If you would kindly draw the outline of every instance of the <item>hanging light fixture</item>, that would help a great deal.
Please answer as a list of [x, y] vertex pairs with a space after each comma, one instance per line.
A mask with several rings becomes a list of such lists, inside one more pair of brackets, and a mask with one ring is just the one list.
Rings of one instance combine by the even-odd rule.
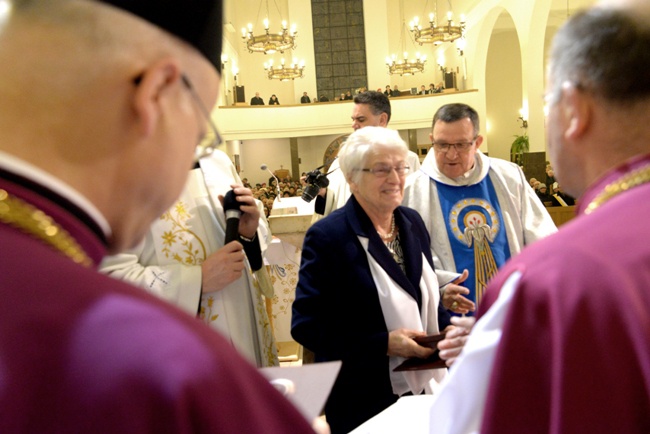
[[264, 68], [269, 79], [277, 79], [281, 81], [286, 81], [293, 80], [296, 78], [303, 78], [303, 72], [305, 67], [304, 60], [299, 62], [295, 57], [290, 66], [285, 65], [285, 61], [282, 57], [280, 66], [274, 67], [273, 64], [273, 59], [270, 59], [269, 62], [264, 63]]
[[439, 45], [446, 42], [452, 42], [460, 38], [464, 37], [466, 25], [464, 15], [461, 14], [460, 22], [458, 25], [454, 24], [451, 4], [451, 0], [448, 0], [449, 8], [446, 19], [446, 24], [437, 25], [438, 14], [437, 9], [437, 2], [436, 0], [435, 13], [429, 13], [429, 26], [424, 28], [420, 25], [419, 18], [416, 16], [410, 23], [410, 30], [416, 42], [421, 45], [426, 44], [430, 44]]
[[423, 72], [426, 60], [426, 56], [420, 56], [420, 53], [416, 53], [416, 59], [408, 59], [408, 52], [403, 52], [403, 59], [397, 59], [396, 55], [394, 54], [386, 58], [386, 63], [389, 69], [389, 74], [394, 75], [409, 76], [419, 72]]
[[403, 59], [398, 59], [396, 55], [394, 54], [386, 58], [386, 62], [389, 74], [392, 75], [409, 76], [424, 71], [424, 65], [426, 62], [426, 55], [420, 55], [420, 53], [416, 53], [415, 59], [409, 59], [408, 54], [405, 50], [406, 26], [403, 16], [403, 0], [400, 0], [400, 15], [402, 19], [402, 26], [400, 40], [403, 51]]
[[[270, 33], [268, 0], [266, 0], [266, 17], [263, 21], [264, 25], [265, 33], [256, 35], [253, 32], [253, 24], [249, 23], [246, 28], [242, 28], [242, 38], [246, 46], [250, 53], [258, 52], [266, 54], [272, 54], [276, 52], [284, 53], [285, 50], [294, 49], [296, 46], [295, 40], [297, 33], [295, 24], [292, 25], [290, 31], [287, 27], [287, 22], [282, 19], [281, 26], [281, 31], [277, 33]], [[281, 14], [279, 8], [274, 0], [275, 5], [281, 18]], [[262, 5], [262, 0], [258, 12], [258, 20]]]

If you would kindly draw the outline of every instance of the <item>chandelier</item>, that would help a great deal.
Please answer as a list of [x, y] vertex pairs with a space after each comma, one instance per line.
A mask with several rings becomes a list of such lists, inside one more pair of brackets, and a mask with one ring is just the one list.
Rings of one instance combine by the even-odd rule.
[[272, 58], [268, 62], [264, 63], [264, 68], [269, 79], [277, 79], [281, 81], [286, 81], [293, 80], [296, 78], [303, 78], [303, 72], [305, 67], [304, 60], [299, 63], [297, 59], [294, 58], [292, 64], [286, 67], [284, 58], [282, 58], [280, 66], [274, 67]]
[[[410, 30], [416, 42], [421, 45], [426, 44], [430, 44], [439, 45], [445, 42], [452, 42], [464, 36], [466, 25], [464, 15], [461, 15], [460, 23], [455, 25], [452, 18], [452, 13], [450, 9], [447, 14], [447, 24], [437, 25], [436, 19], [437, 17], [437, 3], [436, 5], [436, 14], [432, 13], [429, 14], [429, 26], [424, 28], [420, 24], [417, 15], [410, 24]], [[451, 10], [451, 3], [449, 0], [449, 6]]]
[[[272, 54], [276, 52], [284, 53], [285, 50], [293, 49], [296, 47], [295, 40], [297, 32], [295, 24], [292, 25], [290, 31], [287, 27], [287, 22], [283, 20], [281, 24], [282, 27], [280, 32], [272, 33], [269, 31], [268, 6], [268, 0], [266, 0], [266, 6], [267, 18], [263, 19], [265, 33], [256, 35], [253, 32], [253, 24], [249, 23], [246, 28], [242, 28], [242, 38], [250, 54], [251, 53], [258, 52], [266, 54]], [[262, 2], [260, 2], [260, 9], [261, 11]]]
[[409, 59], [407, 51], [403, 53], [404, 58], [399, 60], [398, 60], [394, 54], [391, 56], [386, 58], [386, 63], [389, 69], [389, 74], [393, 75], [408, 76], [412, 75], [418, 72], [423, 72], [426, 61], [426, 56], [421, 56], [418, 52], [415, 59]]
[[409, 59], [408, 54], [405, 50], [406, 26], [404, 19], [403, 7], [403, 0], [400, 0], [400, 16], [402, 20], [402, 25], [400, 39], [403, 51], [403, 59], [397, 59], [397, 55], [393, 54], [386, 58], [386, 64], [388, 67], [388, 71], [390, 75], [410, 76], [416, 73], [424, 71], [424, 65], [426, 61], [426, 56], [421, 56], [417, 52], [415, 59]]

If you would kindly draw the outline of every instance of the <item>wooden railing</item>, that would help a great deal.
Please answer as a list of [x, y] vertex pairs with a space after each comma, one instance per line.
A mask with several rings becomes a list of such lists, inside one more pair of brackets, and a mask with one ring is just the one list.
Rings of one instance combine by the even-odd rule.
[[563, 224], [566, 223], [575, 217], [576, 207], [574, 206], [569, 206], [565, 207], [561, 206], [557, 206], [553, 207], [546, 207], [546, 209], [555, 223], [558, 228]]

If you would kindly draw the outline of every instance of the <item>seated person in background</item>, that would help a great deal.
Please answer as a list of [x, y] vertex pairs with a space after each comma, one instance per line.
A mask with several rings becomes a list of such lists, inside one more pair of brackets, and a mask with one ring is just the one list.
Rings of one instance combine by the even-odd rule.
[[393, 97], [397, 97], [401, 96], [401, 92], [398, 88], [398, 85], [395, 85], [393, 90], [392, 91], [392, 95]]
[[390, 85], [386, 85], [385, 91], [383, 92], [385, 96], [391, 97], [393, 96], [393, 92]]
[[322, 94], [319, 99], [319, 102], [328, 102], [329, 100], [329, 98], [324, 94]]
[[296, 296], [292, 309], [292, 335], [296, 341], [315, 353], [316, 361], [343, 360], [342, 368], [325, 407], [325, 414], [333, 434], [348, 432], [394, 403], [401, 395], [429, 393], [447, 372], [441, 369], [412, 372], [393, 372], [408, 357], [428, 358], [434, 351], [415, 343], [413, 337], [436, 334], [451, 328], [449, 315], [441, 305], [437, 279], [434, 272], [428, 233], [418, 212], [400, 205], [409, 168], [407, 161], [408, 149], [397, 132], [381, 127], [366, 127], [352, 133], [339, 153], [340, 168], [349, 184], [352, 195], [345, 206], [310, 227], [305, 237]]
[[434, 84], [432, 83], [430, 83], [428, 93], [430, 94], [437, 93], [436, 90], [436, 88]]
[[353, 98], [350, 91], [347, 91], [345, 95], [345, 100], [352, 100]]
[[300, 100], [301, 104], [310, 103], [311, 103], [311, 101], [310, 97], [309, 97], [307, 92], [303, 92], [303, 95]]
[[421, 85], [420, 87], [420, 91], [417, 93], [420, 95], [425, 95], [429, 93], [426, 89], [424, 85]]
[[256, 92], [255, 96], [251, 99], [250, 105], [264, 105], [264, 103], [263, 99], [259, 96], [259, 92]]
[[269, 105], [280, 105], [279, 101], [274, 93], [270, 98], [269, 101]]
[[545, 183], [539, 183], [538, 189], [536, 193], [542, 203], [546, 206], [560, 206], [560, 204], [557, 200], [548, 193], [548, 189]]
[[341, 101], [344, 101], [345, 99], [345, 93], [341, 93], [339, 97], [340, 102]]
[[571, 206], [575, 205], [575, 199], [562, 191], [561, 187], [558, 182], [554, 182], [551, 187], [552, 191], [552, 196], [563, 206]]
[[549, 167], [546, 171], [546, 178], [545, 182], [547, 185], [548, 186], [552, 186], [552, 184], [556, 182], [553, 169]]

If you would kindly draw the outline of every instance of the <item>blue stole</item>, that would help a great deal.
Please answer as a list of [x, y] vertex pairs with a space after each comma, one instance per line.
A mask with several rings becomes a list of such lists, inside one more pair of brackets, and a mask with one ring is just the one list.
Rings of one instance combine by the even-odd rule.
[[510, 257], [510, 252], [506, 232], [503, 227], [503, 219], [495, 189], [488, 175], [482, 181], [477, 184], [466, 186], [451, 186], [436, 181], [439, 199], [451, 248], [458, 273], [465, 269], [469, 270], [469, 278], [461, 285], [469, 288], [470, 294], [466, 297], [478, 304], [488, 281], [496, 272]]

